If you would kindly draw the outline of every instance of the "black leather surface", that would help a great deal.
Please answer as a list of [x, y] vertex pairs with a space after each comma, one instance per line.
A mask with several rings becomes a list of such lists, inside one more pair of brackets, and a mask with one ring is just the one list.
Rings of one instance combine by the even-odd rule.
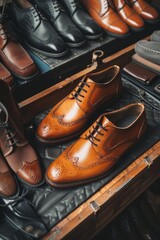
[[[160, 112], [159, 112], [146, 104], [146, 111], [148, 126], [146, 133], [144, 137], [138, 145], [131, 151], [123, 157], [123, 161], [119, 162], [119, 163], [115, 169], [110, 175], [103, 179], [99, 181], [86, 185], [79, 187], [67, 189], [60, 189], [52, 187], [46, 184], [46, 183], [41, 187], [33, 191], [33, 195], [32, 202], [46, 225], [50, 228], [57, 224], [61, 220], [65, 217], [96, 192], [104, 185], [114, 177], [120, 172], [128, 165], [160, 139]], [[39, 143], [35, 140], [34, 145], [41, 157], [42, 161], [42, 165], [46, 168], [71, 142], [65, 144], [61, 144], [52, 146], [46, 146]], [[128, 86], [124, 80], [125, 87], [121, 99], [114, 104], [108, 111], [119, 108], [130, 103], [137, 102], [139, 101], [138, 97], [134, 94], [129, 93], [128, 90], [134, 92], [133, 86]], [[36, 126], [47, 113], [46, 111], [35, 118], [34, 129]], [[155, 105], [160, 104], [156, 99], [152, 99]], [[105, 112], [105, 105], [104, 110]]]

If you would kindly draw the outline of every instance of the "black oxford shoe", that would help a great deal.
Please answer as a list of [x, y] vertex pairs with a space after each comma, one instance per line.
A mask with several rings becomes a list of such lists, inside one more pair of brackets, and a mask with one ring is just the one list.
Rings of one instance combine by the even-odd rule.
[[9, 14], [14, 22], [15, 22], [17, 26], [17, 30], [20, 30], [22, 36], [23, 35], [24, 36], [26, 44], [30, 49], [35, 50], [43, 54], [44, 55], [51, 57], [60, 57], [66, 54], [68, 50], [64, 42], [47, 20], [43, 16], [37, 9], [37, 8], [27, 1], [25, 1], [25, 3], [24, 7], [17, 5], [14, 0], [10, 5], [9, 10]]
[[78, 0], [59, 0], [59, 1], [64, 7], [68, 13], [72, 20], [77, 26], [81, 31], [87, 39], [92, 40], [99, 38], [101, 35], [102, 37], [102, 31], [100, 27], [89, 15], [82, 6]]
[[34, 2], [38, 7], [44, 14], [51, 24], [57, 31], [62, 38], [69, 47], [77, 47], [81, 46], [85, 43], [85, 39], [82, 33], [81, 32], [71, 20], [68, 15], [67, 13], [57, 0], [34, 0]]

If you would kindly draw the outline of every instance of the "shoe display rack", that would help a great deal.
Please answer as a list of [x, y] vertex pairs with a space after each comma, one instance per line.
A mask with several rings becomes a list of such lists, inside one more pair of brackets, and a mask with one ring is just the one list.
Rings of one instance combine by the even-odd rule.
[[[45, 240], [54, 239], [58, 240], [63, 239], [75, 239], [79, 240], [90, 239], [105, 226], [109, 223], [124, 209], [132, 202], [157, 179], [159, 178], [160, 150], [160, 141], [158, 136], [153, 132], [152, 138], [150, 133], [150, 137], [153, 141], [147, 143], [142, 141], [141, 145], [138, 147], [141, 149], [133, 149], [132, 154], [134, 157], [125, 164], [116, 172], [107, 180], [101, 183], [93, 184], [90, 185], [89, 190], [86, 186], [86, 191], [91, 191], [87, 198], [86, 192], [83, 201], [79, 201], [78, 205], [72, 209], [73, 210], [55, 224], [42, 239]], [[107, 57], [102, 58], [100, 63], [95, 62], [90, 66], [74, 74], [60, 82], [23, 101], [19, 102], [19, 104], [25, 123], [31, 122], [36, 116], [57, 103], [60, 99], [68, 94], [75, 86], [79, 80], [87, 73], [99, 69], [103, 69], [109, 66], [116, 64], [122, 68], [129, 62], [134, 52], [134, 44], [131, 45]], [[77, 197], [74, 188], [65, 193], [64, 198], [71, 197], [68, 193], [71, 194], [75, 193], [75, 198]], [[144, 152], [143, 150], [145, 145], [146, 149]], [[159, 127], [157, 129], [157, 134], [159, 135], [158, 131]], [[149, 40], [149, 36], [145, 38]], [[79, 192], [83, 192], [81, 188]]]
[[31, 82], [25, 82], [24, 84], [20, 83], [14, 90], [14, 95], [17, 101], [20, 102], [58, 83], [64, 80], [74, 74], [82, 70], [87, 67], [91, 63], [92, 55], [93, 51], [98, 50], [102, 50], [104, 53], [104, 57], [109, 56], [126, 47], [151, 34], [154, 30], [159, 29], [159, 21], [154, 24], [148, 24], [143, 31], [131, 33], [128, 37], [123, 38], [119, 39], [108, 36], [106, 32], [100, 39], [96, 40], [89, 41], [83, 46], [79, 48], [75, 49], [71, 49], [66, 56], [59, 58], [61, 59], [55, 58], [50, 58], [42, 55], [35, 51], [30, 53], [41, 72], [41, 76], [35, 77]]

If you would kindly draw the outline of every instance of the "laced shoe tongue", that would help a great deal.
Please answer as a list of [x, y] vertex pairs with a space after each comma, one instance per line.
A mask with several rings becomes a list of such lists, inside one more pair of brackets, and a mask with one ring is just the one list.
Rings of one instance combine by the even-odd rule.
[[101, 120], [101, 122], [100, 122], [103, 127], [108, 126], [113, 126], [111, 127], [116, 126], [110, 121], [109, 120], [105, 115], [104, 115]]

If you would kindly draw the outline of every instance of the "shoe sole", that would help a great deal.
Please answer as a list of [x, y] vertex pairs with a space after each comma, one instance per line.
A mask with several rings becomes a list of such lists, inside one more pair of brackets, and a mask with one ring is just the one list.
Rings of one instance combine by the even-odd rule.
[[86, 42], [85, 38], [84, 40], [78, 43], [70, 43], [64, 42], [66, 43], [68, 47], [75, 48], [83, 46]]
[[41, 50], [33, 47], [25, 41], [25, 45], [30, 49], [33, 51], [37, 52], [43, 55], [48, 57], [52, 57], [59, 58], [66, 55], [68, 53], [69, 49], [67, 49], [63, 52], [59, 53], [49, 53]]
[[95, 35], [91, 36], [87, 35], [84, 35], [87, 40], [95, 40], [101, 37], [102, 35], [103, 37], [103, 33], [102, 33]]

